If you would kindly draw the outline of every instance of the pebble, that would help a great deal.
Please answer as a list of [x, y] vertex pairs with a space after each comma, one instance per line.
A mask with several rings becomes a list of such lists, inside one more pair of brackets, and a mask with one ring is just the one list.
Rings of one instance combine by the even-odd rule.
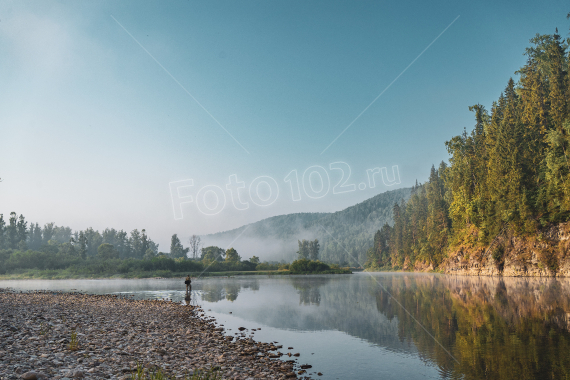
[[223, 327], [216, 326], [215, 319], [207, 317], [199, 306], [190, 306], [162, 300], [136, 300], [130, 297], [120, 297], [116, 295], [92, 295], [75, 292], [40, 291], [20, 292], [0, 288], [0, 380], [36, 380], [47, 379], [64, 380], [106, 378], [118, 380], [129, 379], [138, 367], [150, 372], [160, 369], [163, 374], [171, 378], [182, 379], [213, 369], [224, 379], [283, 379], [298, 378], [296, 373], [303, 369], [296, 364], [278, 359], [284, 355], [277, 350], [283, 346], [276, 346], [277, 342], [263, 343], [244, 336], [226, 336]]

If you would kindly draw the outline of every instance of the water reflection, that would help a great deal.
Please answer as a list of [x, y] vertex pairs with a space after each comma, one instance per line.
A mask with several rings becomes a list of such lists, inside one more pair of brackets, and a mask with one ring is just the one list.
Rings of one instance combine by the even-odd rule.
[[200, 296], [203, 301], [212, 302], [217, 302], [225, 299], [232, 302], [236, 300], [242, 288], [252, 290], [254, 291], [259, 290], [259, 281], [256, 279], [247, 279], [244, 281], [238, 281], [223, 279], [218, 279], [218, 281], [205, 281], [200, 288]]
[[[415, 357], [439, 367], [439, 378], [488, 379], [534, 378], [551, 379], [569, 378], [570, 371], [570, 279], [513, 278], [477, 278], [419, 274], [360, 274], [346, 276], [292, 276], [273, 278], [247, 277], [202, 279], [193, 282], [192, 302], [198, 302], [214, 312], [229, 315], [284, 331], [305, 332], [326, 332], [339, 331], [367, 342], [366, 349], [373, 355], [374, 348]], [[109, 281], [70, 281], [57, 283], [52, 281], [0, 282], [0, 287], [68, 289], [81, 289], [97, 293], [125, 292], [139, 298], [167, 298], [181, 302], [185, 296], [183, 280], [113, 280]], [[368, 371], [364, 378], [380, 364], [373, 362], [360, 364]], [[323, 352], [333, 356], [333, 348], [323, 343]]]
[[[438, 364], [446, 372], [468, 379], [492, 378], [496, 379], [527, 378], [558, 379], [567, 377], [570, 373], [569, 328], [570, 306], [568, 292], [570, 283], [566, 280], [548, 279], [480, 278], [425, 276], [396, 276], [382, 279], [394, 298], [412, 314], [408, 314], [385, 292], [379, 289], [376, 293], [377, 310], [391, 319], [397, 319], [399, 338], [411, 340], [421, 355]], [[415, 318], [442, 344], [443, 348], [420, 327]]]
[[306, 305], [320, 305], [321, 297], [319, 289], [330, 281], [330, 278], [326, 277], [316, 277], [308, 278], [294, 277], [291, 281], [294, 288], [298, 291], [299, 295], [299, 304]]
[[[243, 318], [278, 328], [302, 331], [337, 330], [390, 350], [418, 355], [422, 360], [437, 364], [442, 378], [487, 379], [535, 378], [554, 379], [565, 378], [570, 372], [570, 281], [563, 279], [478, 278], [407, 274], [374, 275], [360, 274], [349, 277], [300, 276], [258, 283], [259, 294], [245, 302], [232, 305], [235, 314]], [[219, 285], [218, 301], [244, 290], [247, 282], [235, 281], [233, 287], [226, 283]], [[224, 306], [220, 306], [217, 311], [225, 312]], [[379, 282], [389, 291], [384, 292]], [[294, 295], [298, 302], [292, 303]]]

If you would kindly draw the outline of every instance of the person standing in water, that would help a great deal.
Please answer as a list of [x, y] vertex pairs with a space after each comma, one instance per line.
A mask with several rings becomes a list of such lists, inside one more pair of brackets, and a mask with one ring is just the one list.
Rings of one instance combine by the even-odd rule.
[[186, 288], [186, 293], [189, 294], [190, 294], [191, 290], [191, 282], [190, 275], [188, 275], [185, 280]]

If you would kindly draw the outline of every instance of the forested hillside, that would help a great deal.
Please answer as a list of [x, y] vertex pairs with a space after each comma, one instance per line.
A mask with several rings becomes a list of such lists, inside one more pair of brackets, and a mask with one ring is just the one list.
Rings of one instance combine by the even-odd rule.
[[386, 225], [376, 233], [374, 245], [370, 251], [367, 266], [371, 268], [445, 268], [457, 255], [461, 256], [461, 267], [473, 266], [478, 268], [489, 255], [501, 273], [505, 266], [518, 262], [523, 271], [527, 271], [526, 262], [536, 261], [554, 274], [567, 253], [566, 244], [560, 244], [559, 232], [552, 233], [552, 228], [570, 219], [570, 166], [568, 157], [570, 146], [570, 89], [568, 40], [562, 38], [557, 30], [553, 35], [535, 35], [525, 53], [527, 60], [526, 64], [516, 72], [519, 81], [509, 79], [503, 92], [488, 111], [480, 103], [469, 108], [475, 115], [475, 125], [470, 134], [466, 131], [445, 143], [451, 157], [448, 166], [444, 162], [437, 168], [433, 167], [427, 182], [415, 188], [409, 202], [396, 204], [393, 208], [394, 226]]
[[[257, 241], [262, 247], [265, 243], [272, 246], [277, 245], [290, 258], [296, 257], [297, 239], [318, 239], [321, 247], [320, 254], [320, 259], [326, 262], [345, 264], [357, 266], [366, 260], [366, 252], [372, 243], [375, 231], [386, 223], [392, 223], [392, 206], [396, 203], [409, 197], [411, 189], [407, 188], [385, 192], [358, 204], [334, 213], [302, 213], [277, 216], [265, 219], [258, 222], [229, 231], [203, 236], [208, 245], [225, 246], [240, 236], [235, 244], [239, 247], [239, 242], [248, 241]], [[256, 254], [263, 256], [263, 252]]]

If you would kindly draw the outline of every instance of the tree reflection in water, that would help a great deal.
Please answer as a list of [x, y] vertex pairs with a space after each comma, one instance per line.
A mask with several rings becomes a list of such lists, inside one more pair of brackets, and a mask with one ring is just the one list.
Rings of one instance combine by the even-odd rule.
[[218, 281], [213, 281], [205, 282], [202, 287], [201, 299], [208, 302], [217, 302], [225, 299], [232, 302], [236, 300], [242, 287], [248, 289], [255, 290], [253, 291], [259, 290], [259, 283], [257, 279], [255, 279], [244, 281], [236, 281], [221, 279]]
[[[438, 365], [442, 378], [481, 379], [557, 379], [570, 378], [570, 279], [508, 278], [485, 278], [397, 273], [393, 274], [360, 274], [348, 276], [294, 276], [272, 279], [219, 279], [203, 283], [202, 300], [213, 302], [224, 300], [235, 301], [242, 288], [258, 289], [263, 282], [257, 301], [248, 300], [246, 307], [241, 308], [240, 316], [272, 327], [300, 331], [340, 331], [389, 350], [419, 356], [422, 360]], [[383, 291], [379, 281], [390, 293]], [[411, 314], [403, 310], [399, 303]]]
[[315, 305], [319, 306], [321, 301], [321, 296], [319, 288], [323, 286], [331, 280], [327, 277], [312, 277], [308, 278], [298, 277], [293, 277], [291, 280], [293, 286], [298, 292], [300, 298], [299, 303], [301, 305]]
[[436, 363], [447, 373], [466, 379], [561, 379], [570, 377], [570, 305], [568, 295], [570, 285], [566, 280], [516, 279], [421, 276], [396, 276], [382, 279], [394, 298], [404, 306], [460, 363], [455, 362], [400, 306], [393, 302], [388, 294], [380, 289], [376, 294], [377, 309], [390, 319], [397, 318], [400, 339], [411, 339], [421, 355]]

